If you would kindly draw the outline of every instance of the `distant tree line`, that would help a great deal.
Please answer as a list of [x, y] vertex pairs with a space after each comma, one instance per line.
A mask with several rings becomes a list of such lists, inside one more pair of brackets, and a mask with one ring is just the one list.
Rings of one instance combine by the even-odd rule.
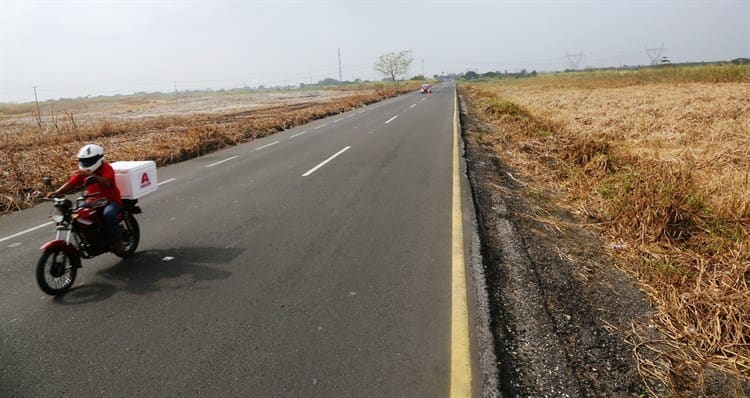
[[347, 80], [343, 81], [338, 80], [333, 78], [325, 78], [321, 80], [314, 84], [310, 84], [300, 83], [299, 86], [301, 88], [319, 86], [331, 86], [338, 85], [355, 84], [365, 82], [358, 78], [352, 81]]
[[514, 72], [508, 73], [507, 70], [502, 72], [498, 71], [492, 71], [481, 74], [474, 71], [469, 71], [463, 74], [462, 79], [465, 80], [472, 80], [481, 78], [496, 79], [502, 79], [506, 78], [513, 79], [532, 77], [537, 76], [537, 72], [534, 70], [530, 72], [523, 68], [520, 72]]

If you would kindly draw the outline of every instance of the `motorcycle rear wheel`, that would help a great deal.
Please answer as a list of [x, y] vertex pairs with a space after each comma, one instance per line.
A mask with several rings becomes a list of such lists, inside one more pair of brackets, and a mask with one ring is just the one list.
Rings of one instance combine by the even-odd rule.
[[122, 250], [113, 251], [114, 254], [122, 258], [126, 258], [132, 256], [137, 249], [140, 239], [140, 234], [139, 225], [132, 214], [128, 213], [123, 218], [121, 224], [123, 228], [122, 241], [123, 245]]
[[53, 247], [45, 250], [37, 263], [36, 274], [36, 279], [41, 290], [50, 295], [57, 296], [62, 294], [69, 290], [76, 278], [77, 272], [76, 262], [72, 254], [62, 247]]

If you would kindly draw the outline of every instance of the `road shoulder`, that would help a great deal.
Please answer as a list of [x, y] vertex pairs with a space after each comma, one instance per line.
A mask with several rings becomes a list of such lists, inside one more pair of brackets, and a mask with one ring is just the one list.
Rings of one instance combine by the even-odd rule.
[[461, 115], [469, 176], [476, 208], [491, 313], [490, 326], [494, 339], [500, 377], [500, 393], [505, 396], [629, 396], [645, 393], [630, 346], [625, 342], [632, 321], [646, 319], [651, 312], [645, 297], [634, 282], [610, 265], [597, 238], [578, 226], [569, 213], [550, 201], [546, 193], [529, 192], [523, 181], [523, 176], [503, 163], [482, 146], [479, 136], [493, 132], [473, 115], [467, 98], [461, 97]]

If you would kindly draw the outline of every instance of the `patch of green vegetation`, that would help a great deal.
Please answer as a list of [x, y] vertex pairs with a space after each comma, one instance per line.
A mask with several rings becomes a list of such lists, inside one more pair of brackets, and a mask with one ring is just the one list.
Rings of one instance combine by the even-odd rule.
[[512, 102], [504, 100], [495, 100], [486, 108], [486, 112], [491, 115], [495, 117], [500, 117], [504, 115], [508, 115], [517, 118], [530, 118], [530, 113], [526, 110], [518, 105]]
[[597, 187], [598, 194], [599, 193], [604, 199], [608, 199], [611, 198], [615, 191], [614, 191], [613, 187], [610, 186], [603, 183]]
[[606, 178], [601, 181], [597, 189], [604, 199], [614, 199], [629, 194], [634, 188], [635, 184], [641, 176], [641, 173], [637, 170], [627, 168], [611, 174]]
[[711, 216], [708, 221], [707, 226], [708, 232], [713, 236], [733, 242], [740, 242], [743, 237], [743, 231], [736, 223], [727, 221], [715, 216]]
[[487, 79], [483, 84], [495, 85], [548, 86], [576, 88], [611, 88], [656, 83], [678, 83], [693, 82], [716, 83], [750, 82], [750, 64], [719, 63], [702, 65], [687, 64], [683, 65], [638, 67], [626, 68], [613, 68], [592, 70], [559, 72], [539, 74], [538, 78], [530, 79]]
[[663, 260], [657, 260], [653, 259], [647, 261], [648, 269], [655, 274], [659, 276], [660, 279], [667, 279], [680, 278], [687, 275], [687, 271], [678, 265], [673, 263], [669, 259]]

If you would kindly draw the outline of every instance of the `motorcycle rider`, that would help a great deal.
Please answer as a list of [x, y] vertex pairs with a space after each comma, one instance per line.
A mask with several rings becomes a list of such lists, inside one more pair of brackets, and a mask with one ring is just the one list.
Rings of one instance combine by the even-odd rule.
[[94, 179], [86, 188], [87, 193], [98, 193], [109, 201], [102, 211], [102, 215], [105, 225], [107, 236], [113, 249], [117, 249], [123, 245], [120, 238], [121, 232], [118, 220], [118, 215], [122, 207], [121, 194], [115, 183], [115, 172], [111, 165], [104, 161], [104, 150], [101, 146], [94, 144], [87, 144], [80, 149], [77, 156], [79, 169], [75, 171], [68, 181], [56, 190], [48, 194], [47, 197], [55, 197], [64, 195], [85, 184], [88, 178]]

